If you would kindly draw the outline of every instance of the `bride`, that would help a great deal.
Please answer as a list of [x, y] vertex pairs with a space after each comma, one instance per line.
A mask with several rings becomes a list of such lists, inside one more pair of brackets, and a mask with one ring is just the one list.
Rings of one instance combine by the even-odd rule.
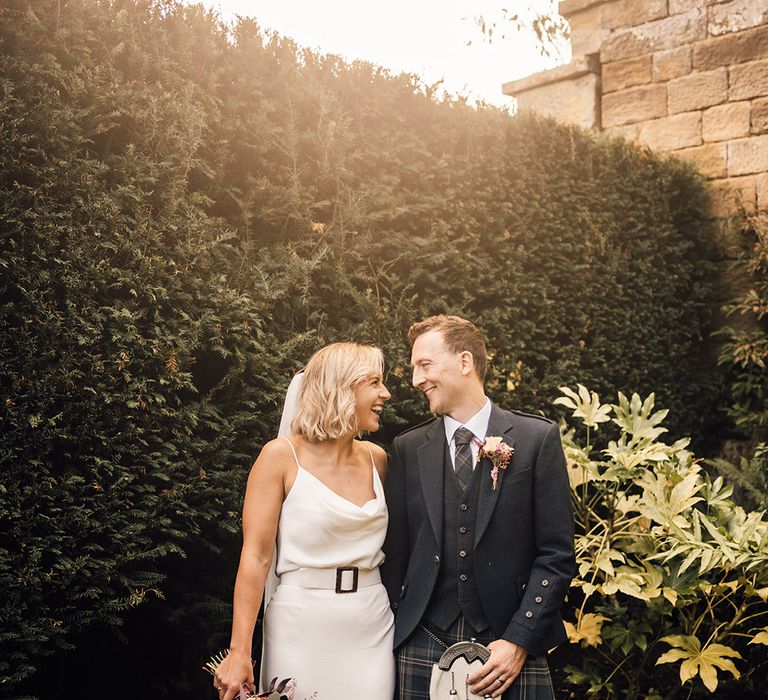
[[[393, 616], [378, 571], [388, 519], [382, 484], [388, 463], [385, 452], [374, 444], [354, 439], [363, 431], [378, 431], [381, 409], [390, 395], [383, 382], [383, 355], [378, 348], [352, 343], [335, 343], [316, 352], [307, 364], [299, 390], [290, 433], [266, 444], [254, 464], [248, 480], [243, 510], [243, 547], [235, 585], [233, 623], [230, 652], [215, 673], [214, 684], [222, 700], [233, 700], [244, 686], [254, 687], [250, 645], [270, 566], [280, 579], [276, 589], [265, 608], [262, 685], [272, 678], [297, 678], [295, 699], [340, 700], [391, 700], [394, 691]], [[292, 414], [290, 390], [283, 419]]]

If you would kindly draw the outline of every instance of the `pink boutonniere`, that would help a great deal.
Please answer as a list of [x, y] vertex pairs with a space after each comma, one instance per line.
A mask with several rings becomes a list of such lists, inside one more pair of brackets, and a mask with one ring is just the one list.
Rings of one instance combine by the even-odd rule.
[[483, 443], [477, 440], [473, 441], [479, 446], [478, 458], [478, 462], [484, 457], [489, 458], [492, 464], [491, 474], [493, 491], [497, 489], [497, 485], [499, 469], [506, 469], [514, 452], [514, 448], [504, 442], [500, 436], [488, 436]]

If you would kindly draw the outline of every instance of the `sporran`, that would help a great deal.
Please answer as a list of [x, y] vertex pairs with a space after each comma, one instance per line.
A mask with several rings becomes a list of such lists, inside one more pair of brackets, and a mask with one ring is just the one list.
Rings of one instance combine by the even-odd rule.
[[490, 657], [490, 652], [488, 648], [473, 639], [469, 642], [463, 641], [452, 645], [445, 650], [437, 664], [433, 665], [430, 683], [430, 700], [483, 700], [492, 696], [488, 695], [483, 696], [472, 693], [466, 678], [472, 673], [478, 670]]

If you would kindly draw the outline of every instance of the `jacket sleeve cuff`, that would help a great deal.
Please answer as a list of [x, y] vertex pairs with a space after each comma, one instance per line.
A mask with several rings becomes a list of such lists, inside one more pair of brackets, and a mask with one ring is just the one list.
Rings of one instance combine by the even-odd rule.
[[535, 641], [535, 633], [531, 630], [513, 621], [508, 625], [501, 638], [524, 648], [529, 652], [534, 652], [538, 651]]

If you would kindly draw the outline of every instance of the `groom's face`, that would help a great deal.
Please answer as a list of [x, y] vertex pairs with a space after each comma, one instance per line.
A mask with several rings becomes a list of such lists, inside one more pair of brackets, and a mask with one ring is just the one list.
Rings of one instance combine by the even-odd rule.
[[429, 331], [416, 338], [412, 350], [411, 362], [413, 369], [412, 385], [423, 392], [427, 398], [431, 412], [451, 415], [452, 411], [461, 401], [461, 397], [466, 388], [466, 382], [462, 368], [461, 354], [452, 352], [446, 347], [441, 331]]

